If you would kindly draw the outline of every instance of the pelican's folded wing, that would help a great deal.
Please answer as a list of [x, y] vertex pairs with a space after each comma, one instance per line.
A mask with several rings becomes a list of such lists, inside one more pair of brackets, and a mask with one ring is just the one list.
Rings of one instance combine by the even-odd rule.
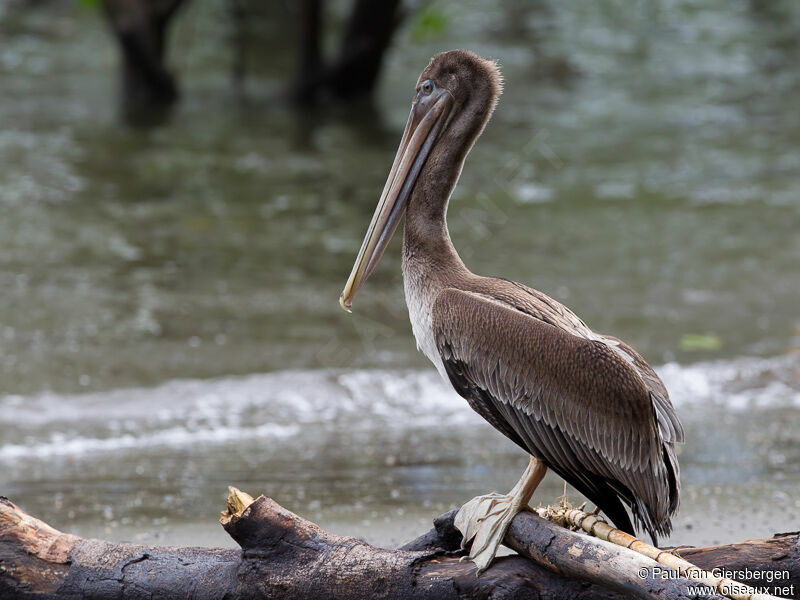
[[678, 472], [670, 437], [677, 438], [677, 431], [665, 436], [659, 423], [659, 408], [634, 364], [601, 339], [586, 339], [537, 318], [489, 294], [448, 288], [437, 294], [432, 313], [432, 325], [436, 344], [451, 383], [479, 414], [524, 449], [540, 459], [604, 510], [620, 528], [630, 529], [630, 522], [619, 500], [631, 506], [634, 516], [652, 534], [670, 532], [669, 516], [677, 507], [679, 493]]

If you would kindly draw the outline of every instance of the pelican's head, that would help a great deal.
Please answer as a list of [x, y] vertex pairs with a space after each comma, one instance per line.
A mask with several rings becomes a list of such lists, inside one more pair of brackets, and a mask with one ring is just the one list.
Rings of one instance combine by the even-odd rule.
[[449, 156], [458, 171], [465, 156], [489, 119], [502, 89], [502, 81], [497, 64], [464, 50], [455, 50], [435, 55], [418, 79], [411, 111], [396, 155], [377, 207], [346, 285], [340, 297], [340, 306], [350, 313], [353, 297], [374, 270], [398, 226], [420, 174], [428, 161], [434, 162], [444, 155], [438, 152], [442, 147], [451, 149]]

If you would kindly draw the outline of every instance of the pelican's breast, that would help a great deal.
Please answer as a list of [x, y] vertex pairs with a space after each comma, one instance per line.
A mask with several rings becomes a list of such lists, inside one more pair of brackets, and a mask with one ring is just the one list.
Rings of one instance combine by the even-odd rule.
[[410, 261], [404, 261], [403, 270], [405, 297], [414, 336], [416, 340], [417, 346], [434, 365], [445, 380], [449, 383], [449, 379], [446, 374], [443, 363], [435, 342], [432, 325], [432, 310], [434, 302], [440, 290], [440, 286], [436, 285], [426, 273], [424, 269]]

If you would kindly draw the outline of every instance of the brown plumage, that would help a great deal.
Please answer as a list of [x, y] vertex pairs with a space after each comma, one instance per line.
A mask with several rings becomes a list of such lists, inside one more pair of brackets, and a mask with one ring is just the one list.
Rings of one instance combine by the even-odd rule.
[[[633, 534], [633, 526], [624, 505], [630, 507], [634, 520], [653, 536], [671, 533], [671, 516], [677, 510], [680, 492], [679, 469], [673, 444], [683, 441], [683, 431], [662, 382], [641, 356], [617, 338], [596, 334], [566, 307], [542, 293], [509, 280], [476, 276], [467, 269], [452, 246], [446, 224], [447, 204], [465, 158], [491, 116], [502, 87], [497, 65], [465, 50], [436, 55], [420, 77], [409, 124], [376, 215], [341, 301], [346, 308], [377, 262], [397, 223], [396, 213], [407, 206], [403, 250], [403, 269], [407, 304], [418, 345], [470, 406], [513, 442], [544, 463], [600, 507], [619, 528]], [[435, 109], [442, 113], [424, 141], [412, 138], [426, 114]]]
[[677, 509], [679, 498], [678, 468], [672, 445], [684, 437], [668, 399], [651, 388], [635, 365], [640, 359], [628, 348], [591, 333], [588, 329], [557, 326], [547, 322], [564, 323], [562, 308], [531, 294], [534, 316], [524, 308], [524, 290], [508, 303], [486, 288], [495, 288], [498, 280], [484, 279], [445, 288], [438, 293], [432, 310], [432, 323], [436, 344], [451, 384], [480, 415], [522, 448], [541, 460], [595, 503], [622, 529], [632, 533], [632, 527], [620, 499], [631, 507], [635, 519], [655, 538], [658, 533], [669, 535], [671, 514]]

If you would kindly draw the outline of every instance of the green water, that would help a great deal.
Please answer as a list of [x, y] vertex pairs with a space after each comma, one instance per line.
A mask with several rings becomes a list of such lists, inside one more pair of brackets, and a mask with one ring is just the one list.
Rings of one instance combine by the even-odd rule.
[[[502, 275], [532, 284], [571, 306], [593, 327], [631, 340], [653, 363], [724, 356], [781, 354], [798, 341], [800, 115], [791, 99], [800, 92], [800, 46], [793, 34], [800, 12], [791, 2], [764, 13], [746, 4], [711, 3], [703, 10], [689, 4], [661, 2], [658, 8], [627, 10], [624, 3], [530, 9], [513, 2], [482, 15], [475, 5], [441, 6], [448, 19], [445, 32], [415, 43], [403, 29], [387, 62], [374, 109], [330, 110], [304, 117], [279, 106], [271, 97], [292, 65], [282, 38], [272, 40], [282, 59], [252, 58], [264, 70], [251, 78], [247, 105], [238, 104], [228, 81], [228, 56], [215, 3], [192, 6], [180, 19], [172, 55], [183, 84], [184, 101], [168, 126], [145, 133], [121, 127], [115, 110], [115, 51], [97, 16], [66, 3], [5, 11], [2, 24], [0, 176], [2, 391], [72, 390], [149, 384], [176, 377], [200, 377], [301, 367], [423, 365], [412, 343], [401, 290], [397, 245], [390, 251], [350, 317], [340, 312], [336, 302], [388, 170], [418, 74], [432, 52], [464, 45], [502, 62], [507, 87], [494, 119], [472, 153], [451, 206], [451, 235], [468, 264], [475, 272]], [[716, 335], [720, 348], [692, 354], [680, 349], [684, 334]]]
[[[372, 106], [321, 108], [301, 115], [274, 100], [292, 73], [294, 34], [285, 5], [271, 4], [273, 18], [256, 18], [244, 98], [230, 87], [230, 27], [220, 2], [195, 2], [179, 17], [170, 54], [184, 95], [170, 122], [154, 130], [122, 126], [116, 107], [116, 51], [97, 14], [67, 0], [30, 4], [0, 3], [0, 393], [3, 411], [41, 397], [44, 416], [90, 402], [101, 424], [72, 428], [56, 418], [43, 423], [0, 421], [0, 443], [25, 448], [62, 439], [145, 435], [154, 423], [104, 428], [115, 420], [113, 395], [86, 398], [69, 394], [154, 386], [168, 381], [299, 370], [298, 378], [320, 369], [429, 368], [411, 338], [400, 278], [399, 239], [394, 242], [348, 316], [336, 304], [393, 158], [419, 72], [434, 52], [461, 46], [500, 61], [507, 85], [493, 120], [469, 157], [449, 211], [454, 243], [473, 271], [524, 281], [569, 305], [593, 328], [627, 339], [654, 365], [735, 365], [742, 356], [784, 361], [758, 379], [731, 370], [731, 385], [714, 387], [715, 406], [686, 409], [684, 420], [693, 436], [681, 455], [687, 492], [681, 540], [713, 541], [716, 532], [697, 533], [697, 525], [720, 504], [745, 512], [756, 500], [799, 490], [796, 397], [800, 379], [792, 358], [800, 347], [800, 114], [795, 105], [800, 93], [800, 5], [790, 2], [549, 2], [435, 3], [445, 30], [426, 34], [406, 25], [397, 37]], [[381, 425], [351, 441], [346, 420], [336, 426], [314, 425], [277, 451], [270, 441], [259, 457], [247, 459], [250, 442], [133, 444], [127, 453], [55, 453], [59, 458], [8, 459], [0, 490], [61, 527], [104, 536], [163, 531], [163, 519], [172, 519], [169, 541], [218, 541], [213, 522], [227, 484], [236, 481], [264, 490], [327, 525], [383, 541], [423, 527], [428, 517], [488, 487], [511, 487], [520, 458], [486, 428], [477, 447], [467, 443], [471, 429], [420, 436], [418, 453], [395, 440], [391, 451], [381, 448]], [[769, 400], [771, 376], [789, 391], [755, 418], [731, 416], [729, 433], [703, 434], [737, 392], [752, 401]], [[731, 462], [730, 438], [742, 440], [740, 453], [754, 487], [745, 486]], [[362, 455], [359, 444], [380, 449]], [[554, 479], [547, 499], [561, 489]]]

